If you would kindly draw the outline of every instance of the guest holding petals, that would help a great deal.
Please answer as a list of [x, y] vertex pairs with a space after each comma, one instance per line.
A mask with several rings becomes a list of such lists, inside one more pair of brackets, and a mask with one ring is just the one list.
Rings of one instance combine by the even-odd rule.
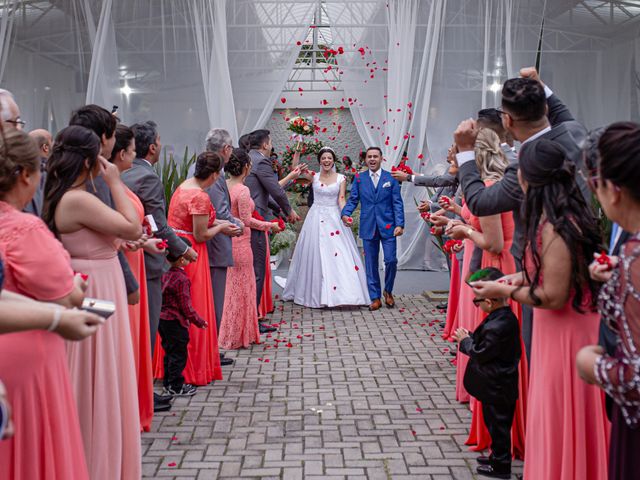
[[[205, 190], [216, 182], [224, 161], [219, 154], [212, 152], [204, 152], [198, 156], [193, 177], [186, 180], [175, 190], [170, 203], [167, 222], [178, 235], [189, 240], [197, 255], [197, 260], [187, 265], [184, 269], [191, 282], [191, 293], [193, 306], [200, 316], [210, 325], [215, 325], [215, 312], [212, 294], [211, 279], [206, 242], [214, 236], [220, 233], [232, 235], [236, 227], [231, 222], [216, 220], [216, 213], [208, 195]], [[205, 385], [214, 380], [222, 379], [217, 333], [215, 328], [202, 329], [192, 324], [189, 331], [189, 340], [187, 365], [184, 372], [185, 382], [192, 385]], [[159, 348], [155, 356], [156, 372], [162, 364], [163, 352]]]
[[[87, 341], [67, 344], [67, 354], [80, 420], [89, 470], [92, 479], [139, 478], [141, 473], [140, 423], [131, 333], [129, 322], [125, 282], [117, 255], [119, 239], [136, 241], [142, 236], [142, 228], [134, 206], [129, 199], [117, 168], [100, 155], [100, 139], [94, 132], [80, 126], [71, 126], [62, 130], [57, 137], [49, 160], [43, 211], [43, 218], [53, 232], [58, 235], [70, 255], [73, 269], [89, 276], [88, 297], [113, 301], [117, 310], [93, 338]], [[98, 175], [102, 176], [112, 195], [115, 211], [86, 189], [93, 189], [93, 181]]]
[[526, 433], [527, 446], [523, 478], [568, 480], [589, 479], [599, 480], [607, 477], [607, 454], [609, 439], [609, 424], [606, 418], [602, 391], [579, 380], [575, 365], [575, 358], [579, 348], [597, 343], [599, 319], [595, 309], [597, 286], [589, 277], [587, 262], [599, 250], [600, 236], [596, 221], [576, 183], [574, 166], [567, 158], [565, 149], [558, 143], [543, 138], [525, 143], [520, 151], [518, 176], [524, 195], [523, 214], [525, 238], [526, 270], [503, 278], [504, 282], [477, 282], [473, 284], [474, 292], [483, 298], [510, 297], [516, 301], [534, 306], [533, 329]]
[[577, 367], [583, 379], [604, 389], [614, 400], [612, 415], [612, 433], [609, 466], [609, 480], [620, 480], [637, 477], [640, 467], [640, 364], [640, 265], [640, 151], [640, 125], [630, 122], [619, 122], [611, 125], [603, 133], [598, 145], [600, 159], [598, 168], [589, 179], [590, 186], [594, 190], [607, 217], [618, 223], [621, 228], [633, 234], [622, 247], [620, 258], [608, 258], [605, 252], [599, 255], [589, 268], [593, 277], [606, 282], [599, 295], [598, 306], [603, 319], [615, 332], [619, 339], [615, 354], [610, 356], [595, 344], [584, 347], [577, 355]]
[[254, 343], [259, 343], [260, 337], [257, 308], [255, 300], [255, 275], [253, 267], [253, 254], [251, 248], [251, 229], [268, 232], [278, 232], [282, 230], [277, 222], [268, 222], [256, 219], [257, 215], [253, 215], [255, 206], [248, 189], [243, 183], [251, 170], [251, 159], [245, 149], [235, 148], [226, 167], [229, 178], [227, 184], [231, 201], [231, 214], [242, 221], [244, 225], [244, 232], [241, 236], [232, 238], [233, 260], [233, 267], [228, 268], [227, 279], [227, 287], [225, 293], [225, 308], [221, 324], [219, 343], [222, 348], [229, 349], [247, 348]]
[[[125, 252], [129, 265], [139, 285], [140, 299], [136, 305], [129, 305], [129, 317], [133, 346], [135, 368], [138, 387], [138, 399], [141, 427], [145, 432], [150, 430], [154, 410], [153, 397], [153, 379], [149, 319], [149, 310], [147, 293], [146, 274], [143, 251], [148, 251], [154, 254], [165, 253], [161, 246], [162, 239], [143, 237], [140, 242], [122, 242], [122, 248]], [[111, 163], [115, 164], [120, 173], [130, 169], [136, 156], [134, 132], [128, 127], [123, 125], [118, 125], [115, 134], [115, 142], [110, 159]], [[139, 198], [129, 188], [125, 186], [126, 195], [134, 205], [141, 225], [144, 219], [144, 208]]]

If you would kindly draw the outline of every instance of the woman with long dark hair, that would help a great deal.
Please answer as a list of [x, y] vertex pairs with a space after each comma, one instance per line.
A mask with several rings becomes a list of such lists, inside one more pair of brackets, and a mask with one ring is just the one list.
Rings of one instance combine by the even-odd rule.
[[607, 355], [601, 347], [591, 344], [580, 351], [577, 358], [578, 369], [585, 380], [601, 387], [613, 398], [611, 447], [609, 465], [609, 480], [620, 480], [637, 477], [640, 467], [640, 362], [640, 148], [640, 125], [632, 122], [619, 122], [611, 125], [604, 131], [598, 143], [599, 157], [599, 167], [588, 180], [607, 216], [632, 236], [620, 248], [620, 257], [612, 257], [610, 263], [600, 257], [589, 267], [593, 274], [607, 281], [600, 293], [598, 304], [603, 320], [617, 335], [618, 341], [615, 354]]
[[[142, 229], [136, 210], [128, 197], [117, 167], [100, 156], [100, 138], [93, 132], [81, 126], [69, 126], [58, 133], [49, 162], [43, 211], [43, 217], [52, 231], [58, 236], [71, 256], [71, 263], [74, 270], [88, 275], [87, 297], [114, 301], [116, 310], [94, 337], [87, 341], [67, 344], [67, 354], [91, 479], [140, 478], [141, 472], [140, 425], [131, 333], [129, 325], [126, 291], [121, 268], [117, 256], [117, 245], [120, 240], [136, 241], [141, 237]], [[98, 175], [102, 175], [112, 194], [115, 209], [110, 208], [87, 190]]]
[[599, 320], [595, 307], [598, 286], [589, 276], [587, 263], [600, 248], [601, 238], [595, 218], [575, 182], [575, 167], [567, 160], [565, 150], [557, 143], [544, 139], [523, 144], [519, 157], [519, 180], [525, 196], [522, 212], [525, 229], [525, 271], [505, 277], [499, 282], [478, 282], [474, 284], [474, 293], [483, 298], [508, 297], [534, 307], [530, 377], [526, 431], [527, 435], [524, 477], [530, 479], [604, 479], [607, 475], [608, 423], [605, 412], [603, 395], [597, 388], [587, 385], [579, 379], [574, 363], [578, 350], [584, 346], [597, 343]]

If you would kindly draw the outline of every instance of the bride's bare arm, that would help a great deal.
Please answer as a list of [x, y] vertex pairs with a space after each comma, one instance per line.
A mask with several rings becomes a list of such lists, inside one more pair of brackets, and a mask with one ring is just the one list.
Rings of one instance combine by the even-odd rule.
[[338, 203], [340, 210], [344, 209], [344, 208], [346, 204], [346, 184], [347, 182], [346, 177], [345, 179], [340, 185], [339, 190]]

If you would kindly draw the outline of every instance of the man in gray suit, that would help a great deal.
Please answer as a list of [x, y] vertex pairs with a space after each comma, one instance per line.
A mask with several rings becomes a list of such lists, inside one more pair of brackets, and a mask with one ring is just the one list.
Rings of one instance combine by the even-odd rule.
[[[193, 262], [198, 258], [196, 252], [184, 243], [167, 224], [166, 207], [163, 185], [153, 166], [159, 159], [161, 148], [160, 137], [157, 131], [157, 126], [152, 120], [144, 123], [132, 125], [135, 134], [136, 156], [132, 168], [122, 173], [121, 177], [123, 181], [139, 198], [144, 208], [145, 215], [152, 215], [158, 228], [155, 237], [165, 239], [168, 243], [168, 252], [175, 256], [183, 255]], [[163, 254], [144, 253], [146, 271], [152, 353], [154, 349], [162, 304], [161, 276], [165, 268], [166, 262]]]
[[[215, 307], [216, 327], [219, 334], [224, 306], [227, 268], [233, 266], [232, 237], [242, 235], [244, 227], [243, 222], [233, 216], [230, 211], [230, 198], [223, 167], [217, 181], [206, 190], [216, 211], [216, 219], [229, 221], [237, 227], [232, 235], [220, 234], [214, 236], [207, 243], [212, 287]], [[206, 150], [220, 155], [226, 166], [233, 152], [232, 139], [227, 130], [215, 128], [210, 130], [206, 138]], [[224, 353], [220, 353], [221, 365], [229, 365], [234, 363], [232, 359], [224, 358]]]
[[[521, 69], [521, 78], [508, 79], [504, 84], [502, 94], [502, 123], [515, 139], [523, 143], [534, 141], [540, 138], [556, 141], [566, 149], [568, 159], [574, 163], [578, 171], [582, 166], [582, 153], [579, 144], [586, 135], [586, 129], [577, 122], [560, 100], [550, 89], [541, 82], [534, 68]], [[457, 159], [459, 166], [458, 174], [468, 208], [475, 216], [484, 216], [493, 215], [508, 211], [513, 211], [515, 228], [514, 239], [511, 251], [519, 268], [522, 264], [522, 251], [524, 243], [524, 235], [520, 209], [524, 196], [519, 184], [517, 175], [518, 165], [517, 159], [508, 165], [503, 179], [486, 188], [475, 164], [474, 145], [478, 130], [476, 124], [470, 119], [461, 123], [454, 134], [455, 141], [458, 149]], [[522, 332], [527, 354], [530, 356], [532, 309], [523, 305], [523, 319]], [[577, 175], [577, 181], [585, 196], [589, 195], [583, 178]]]
[[[279, 184], [274, 174], [270, 157], [272, 146], [269, 130], [256, 130], [250, 134], [250, 145], [251, 149], [249, 153], [252, 163], [251, 171], [245, 182], [251, 193], [257, 212], [265, 218], [270, 218], [269, 197], [273, 199], [284, 213], [291, 224], [297, 222], [300, 218], [290, 205], [285, 192]], [[257, 305], [259, 305], [263, 290], [266, 262], [266, 237], [263, 231], [251, 230], [251, 242], [254, 259], [254, 269], [256, 277], [256, 285]]]

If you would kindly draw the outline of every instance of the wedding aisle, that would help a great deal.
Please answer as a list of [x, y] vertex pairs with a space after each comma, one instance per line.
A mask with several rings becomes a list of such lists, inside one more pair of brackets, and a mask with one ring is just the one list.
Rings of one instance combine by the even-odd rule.
[[[236, 365], [224, 369], [224, 380], [200, 389], [193, 398], [176, 398], [172, 412], [156, 415], [151, 433], [142, 434], [144, 477], [207, 479], [224, 478], [295, 479], [299, 478], [386, 479], [472, 479], [476, 453], [468, 452], [463, 444], [468, 434], [470, 414], [467, 408], [455, 402], [455, 370], [447, 343], [439, 338], [445, 316], [422, 296], [400, 295], [398, 299], [399, 308], [371, 313], [366, 309], [309, 310], [277, 300], [273, 321], [281, 323], [280, 333], [251, 349], [232, 353]], [[521, 462], [516, 462], [514, 472], [521, 473]]]

